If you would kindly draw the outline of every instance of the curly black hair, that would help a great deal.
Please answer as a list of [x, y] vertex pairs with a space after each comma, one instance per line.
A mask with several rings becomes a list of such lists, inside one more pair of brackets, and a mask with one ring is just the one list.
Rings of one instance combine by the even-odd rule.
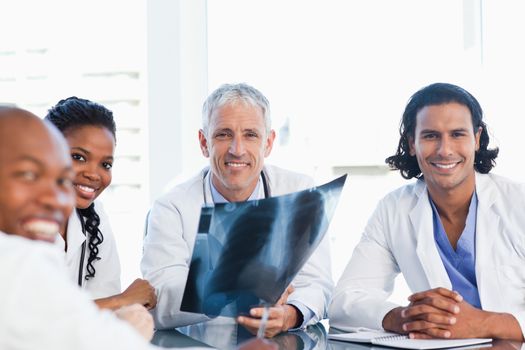
[[444, 83], [434, 83], [419, 90], [411, 97], [404, 111], [399, 131], [400, 138], [396, 154], [385, 159], [385, 162], [389, 165], [392, 170], [399, 170], [403, 178], [407, 179], [416, 178], [420, 178], [422, 175], [416, 156], [410, 155], [409, 139], [415, 137], [416, 117], [420, 110], [427, 106], [444, 104], [454, 102], [465, 106], [470, 110], [474, 132], [476, 132], [481, 126], [481, 132], [479, 149], [475, 154], [474, 167], [477, 172], [485, 174], [489, 172], [496, 164], [495, 160], [499, 152], [499, 148], [489, 149], [488, 146], [490, 141], [486, 124], [482, 121], [483, 113], [481, 106], [474, 96], [461, 87], [452, 84]]
[[[64, 134], [77, 128], [89, 125], [103, 127], [110, 131], [116, 141], [116, 125], [111, 111], [105, 107], [92, 101], [73, 96], [68, 98], [61, 100], [53, 107], [49, 109], [48, 113], [44, 119], [52, 123]], [[83, 209], [77, 208], [77, 210], [85, 224], [84, 225], [88, 247], [89, 254], [87, 264], [87, 273], [84, 279], [88, 280], [95, 276], [96, 271], [93, 265], [95, 261], [100, 260], [98, 246], [103, 243], [104, 237], [99, 228], [100, 222], [100, 218], [96, 212], [94, 202], [87, 208]]]
[[102, 105], [92, 101], [73, 96], [68, 98], [61, 100], [53, 107], [49, 109], [45, 119], [53, 124], [64, 134], [71, 130], [88, 125], [95, 126], [100, 126], [109, 129], [116, 141], [116, 125], [111, 111]]

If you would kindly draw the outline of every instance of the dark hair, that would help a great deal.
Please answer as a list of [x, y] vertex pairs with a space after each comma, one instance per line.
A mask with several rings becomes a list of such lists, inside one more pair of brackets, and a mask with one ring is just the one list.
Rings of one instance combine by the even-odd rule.
[[470, 110], [474, 132], [477, 132], [478, 128], [482, 128], [481, 132], [479, 149], [475, 154], [474, 167], [477, 172], [485, 174], [489, 172], [494, 166], [499, 150], [498, 148], [488, 149], [489, 141], [490, 141], [486, 124], [482, 121], [483, 115], [482, 109], [478, 101], [471, 94], [461, 87], [452, 84], [444, 83], [436, 83], [425, 87], [416, 92], [410, 99], [403, 114], [399, 131], [400, 138], [396, 153], [385, 160], [392, 170], [400, 170], [401, 174], [404, 179], [419, 178], [423, 175], [418, 164], [416, 156], [410, 155], [409, 138], [415, 138], [416, 118], [419, 111], [427, 106], [438, 105], [455, 102], [465, 106]]
[[64, 135], [69, 130], [88, 125], [104, 127], [110, 131], [116, 140], [116, 127], [112, 111], [101, 105], [92, 101], [73, 96], [68, 98], [61, 100], [53, 107], [49, 109], [45, 119], [54, 124]]
[[84, 209], [76, 208], [77, 212], [81, 215], [81, 219], [84, 223], [82, 228], [85, 228], [86, 238], [88, 242], [88, 248], [89, 254], [86, 268], [87, 272], [84, 279], [88, 280], [95, 276], [96, 271], [93, 265], [93, 262], [101, 259], [98, 255], [99, 251], [98, 246], [103, 242], [104, 238], [102, 233], [99, 228], [100, 223], [100, 219], [94, 208], [94, 202], [90, 206]]
[[[92, 101], [73, 96], [68, 98], [61, 100], [53, 107], [49, 109], [45, 119], [53, 124], [64, 134], [72, 130], [85, 126], [98, 126], [103, 127], [110, 131], [116, 141], [116, 127], [112, 112], [105, 107]], [[96, 272], [92, 262], [100, 259], [98, 246], [103, 242], [104, 237], [99, 228], [100, 223], [100, 219], [95, 210], [94, 202], [88, 208], [82, 209], [77, 208], [77, 211], [81, 217], [80, 219], [84, 221], [84, 225], [88, 247], [89, 255], [87, 263], [87, 273], [84, 279], [88, 280], [94, 277]]]

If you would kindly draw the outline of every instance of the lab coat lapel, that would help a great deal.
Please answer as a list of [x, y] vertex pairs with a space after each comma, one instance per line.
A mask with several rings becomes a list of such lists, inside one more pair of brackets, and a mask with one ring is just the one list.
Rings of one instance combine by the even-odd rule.
[[212, 175], [211, 169], [207, 167], [203, 171], [202, 177], [203, 179], [203, 187], [204, 191], [203, 200], [203, 204], [212, 205], [214, 204], [211, 189], [210, 182], [211, 184], [211, 173]]
[[478, 198], [478, 205], [476, 223], [476, 260], [475, 264], [477, 285], [482, 307], [493, 309], [501, 309], [502, 306], [499, 298], [494, 298], [494, 294], [499, 290], [499, 286], [498, 279], [493, 276], [493, 269], [487, 266], [491, 264], [492, 250], [494, 249], [493, 242], [496, 236], [500, 231], [498, 228], [500, 221], [500, 216], [496, 214], [492, 207], [496, 199], [496, 195], [494, 188], [491, 184], [492, 180], [486, 175], [481, 175], [476, 173], [476, 190]]
[[432, 210], [427, 192], [427, 188], [424, 181], [419, 180], [415, 190], [418, 199], [416, 204], [409, 214], [417, 244], [416, 252], [424, 271], [430, 288], [444, 287], [450, 289], [451, 283], [440, 256], [435, 243], [433, 229], [433, 219]]
[[[81, 248], [82, 244], [86, 241], [86, 237], [83, 232], [81, 222], [75, 209], [68, 220], [67, 235], [67, 247], [66, 260], [68, 265], [74, 264], [74, 260], [80, 259], [81, 252]], [[78, 260], [75, 264], [79, 264]]]

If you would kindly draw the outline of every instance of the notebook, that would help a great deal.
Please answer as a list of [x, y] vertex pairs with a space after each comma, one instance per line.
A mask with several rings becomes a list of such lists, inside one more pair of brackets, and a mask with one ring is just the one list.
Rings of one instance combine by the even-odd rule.
[[448, 339], [411, 339], [406, 336], [395, 333], [376, 331], [365, 331], [363, 332], [332, 334], [328, 334], [329, 339], [348, 342], [369, 343], [376, 345], [398, 348], [411, 349], [418, 349], [422, 350], [427, 349], [453, 348], [488, 343], [493, 340], [489, 338]]

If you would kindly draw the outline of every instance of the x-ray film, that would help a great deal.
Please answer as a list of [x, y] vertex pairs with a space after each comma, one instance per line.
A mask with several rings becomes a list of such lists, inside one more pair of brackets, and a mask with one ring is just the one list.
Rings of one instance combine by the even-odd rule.
[[235, 316], [248, 313], [250, 308], [263, 304], [275, 304], [281, 295], [320, 243], [325, 235], [336, 208], [347, 174], [324, 185], [302, 191], [260, 200], [219, 204], [202, 208], [199, 226], [181, 307], [182, 311], [205, 314], [210, 317], [223, 316]]

